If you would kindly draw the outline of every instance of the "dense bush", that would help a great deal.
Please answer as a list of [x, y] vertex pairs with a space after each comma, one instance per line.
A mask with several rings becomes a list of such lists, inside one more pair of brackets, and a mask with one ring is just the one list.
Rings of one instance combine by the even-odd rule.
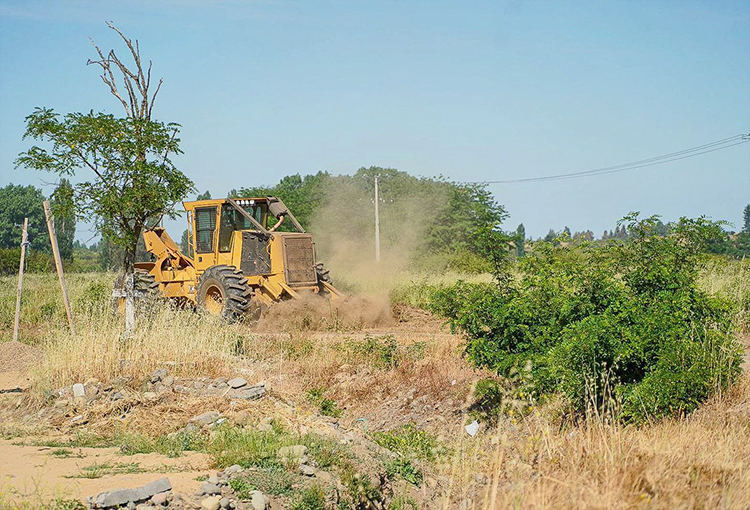
[[[25, 271], [31, 273], [42, 273], [54, 271], [55, 267], [53, 258], [50, 254], [30, 249], [26, 252], [25, 267]], [[0, 275], [12, 275], [18, 273], [20, 260], [21, 248], [0, 248]]]
[[434, 291], [429, 305], [469, 336], [465, 354], [477, 365], [491, 368], [506, 377], [531, 363], [530, 391], [537, 396], [564, 393], [578, 412], [608, 412], [626, 421], [642, 422], [651, 418], [690, 412], [703, 401], [733, 381], [739, 373], [740, 349], [733, 332], [731, 304], [698, 289], [697, 280], [706, 243], [721, 233], [720, 226], [702, 219], [694, 220], [682, 219], [667, 237], [658, 236], [656, 217], [640, 220], [633, 214], [623, 220], [631, 234], [629, 240], [601, 246], [567, 246], [537, 245], [533, 254], [519, 261], [520, 278], [498, 273], [498, 284], [459, 284]]

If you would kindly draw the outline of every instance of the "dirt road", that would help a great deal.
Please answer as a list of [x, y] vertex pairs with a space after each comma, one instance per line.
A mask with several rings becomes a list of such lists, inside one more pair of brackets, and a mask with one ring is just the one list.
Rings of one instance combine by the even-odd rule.
[[189, 452], [178, 458], [170, 458], [157, 454], [143, 454], [124, 456], [116, 448], [74, 448], [68, 449], [39, 446], [22, 446], [18, 440], [0, 440], [0, 493], [4, 493], [11, 499], [21, 499], [30, 501], [45, 500], [55, 497], [75, 498], [82, 499], [109, 490], [137, 487], [167, 475], [176, 492], [188, 494], [195, 492], [201, 483], [195, 478], [208, 473], [208, 458], [202, 454]]

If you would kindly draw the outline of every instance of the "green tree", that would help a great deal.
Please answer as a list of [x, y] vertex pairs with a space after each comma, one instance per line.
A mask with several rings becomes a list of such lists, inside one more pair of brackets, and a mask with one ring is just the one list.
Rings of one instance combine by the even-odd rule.
[[743, 231], [746, 233], [750, 234], [750, 204], [749, 204], [744, 208], [743, 217]]
[[[88, 178], [75, 186], [72, 203], [80, 217], [92, 218], [105, 239], [123, 249], [124, 288], [126, 296], [126, 331], [130, 331], [134, 323], [132, 294], [134, 267], [137, 245], [143, 230], [150, 227], [147, 220], [164, 216], [175, 217], [174, 205], [193, 189], [192, 182], [174, 166], [169, 156], [181, 153], [178, 124], [155, 121], [151, 118], [154, 101], [161, 85], [161, 79], [152, 95], [149, 90], [151, 83], [151, 63], [144, 73], [138, 43], [127, 38], [109, 22], [109, 27], [118, 33], [127, 46], [134, 62], [129, 69], [112, 50], [106, 55], [94, 44], [100, 60], [88, 61], [102, 68], [101, 78], [124, 107], [126, 118], [120, 118], [104, 113], [70, 113], [61, 117], [50, 108], [38, 108], [26, 118], [27, 129], [24, 136], [45, 143], [47, 147], [34, 146], [18, 156], [17, 165], [67, 176], [84, 169]], [[122, 79], [125, 96], [120, 93], [115, 73]]]
[[522, 222], [516, 229], [516, 234], [514, 240], [516, 247], [516, 255], [519, 259], [525, 256], [525, 243], [526, 237], [525, 228]]
[[51, 207], [55, 220], [55, 228], [61, 259], [68, 261], [72, 261], [76, 227], [76, 217], [70, 204], [73, 203], [75, 191], [68, 178], [62, 178], [52, 195], [51, 200]]
[[29, 224], [28, 229], [30, 249], [40, 251], [51, 251], [47, 232], [46, 221], [42, 203], [46, 199], [41, 191], [33, 186], [25, 186], [10, 184], [0, 189], [0, 248], [19, 248], [21, 240], [21, 226], [25, 217], [29, 217]]

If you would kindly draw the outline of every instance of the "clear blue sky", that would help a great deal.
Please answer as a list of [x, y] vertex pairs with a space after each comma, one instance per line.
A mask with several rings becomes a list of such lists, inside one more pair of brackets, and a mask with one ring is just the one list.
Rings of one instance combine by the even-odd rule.
[[[55, 177], [13, 167], [13, 159], [30, 144], [21, 140], [25, 116], [37, 106], [53, 107], [59, 112], [103, 110], [120, 114], [120, 107], [85, 60], [94, 56], [89, 35], [104, 48], [124, 49], [103, 21], [112, 20], [129, 36], [140, 40], [143, 55], [154, 60], [154, 74], [165, 79], [154, 117], [183, 124], [181, 168], [202, 189], [223, 197], [230, 188], [274, 183], [287, 174], [317, 172], [350, 173], [362, 166], [387, 166], [424, 176], [442, 175], [453, 180], [508, 179], [586, 170], [664, 154], [750, 131], [750, 1], [599, 1], [381, 2], [203, 1], [0, 1], [0, 186], [10, 182], [41, 185]], [[667, 220], [704, 214], [740, 225], [743, 206], [750, 202], [750, 143], [734, 148], [657, 167], [592, 178], [530, 184], [494, 185], [490, 188], [511, 213], [506, 229], [523, 222], [530, 236], [543, 236], [549, 228], [592, 229], [598, 236], [631, 210], [663, 215]], [[167, 225], [179, 237], [182, 226]]]

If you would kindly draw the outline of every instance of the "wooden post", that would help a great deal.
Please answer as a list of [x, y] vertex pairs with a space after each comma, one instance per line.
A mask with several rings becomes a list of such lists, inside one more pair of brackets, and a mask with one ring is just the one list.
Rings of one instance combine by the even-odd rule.
[[22, 229], [22, 237], [18, 281], [16, 307], [14, 326], [13, 341], [17, 341], [19, 336], [20, 316], [20, 310], [22, 289], [22, 285], [24, 270], [26, 249], [28, 242], [28, 218], [24, 218]]
[[64, 276], [62, 263], [57, 242], [54, 224], [54, 219], [52, 215], [49, 201], [45, 200], [43, 203], [49, 234], [53, 252], [56, 267], [63, 296], [63, 300], [71, 333], [75, 333], [73, 322], [72, 314], [69, 301], [66, 284]]

